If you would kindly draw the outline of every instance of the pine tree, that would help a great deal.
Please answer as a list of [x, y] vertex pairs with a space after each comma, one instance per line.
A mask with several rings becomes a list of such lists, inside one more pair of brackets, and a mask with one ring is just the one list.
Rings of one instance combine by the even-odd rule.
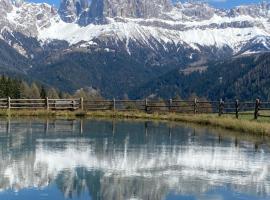
[[31, 87], [31, 91], [30, 98], [35, 99], [40, 99], [40, 92], [38, 86], [34, 83], [32, 83]]
[[58, 93], [55, 88], [50, 88], [48, 91], [48, 98], [55, 99], [59, 99], [59, 97]]
[[31, 94], [31, 89], [28, 84], [24, 81], [22, 81], [20, 87], [20, 98], [24, 98], [25, 99], [30, 98]]
[[17, 98], [21, 95], [20, 94], [19, 90], [20, 90], [19, 86], [19, 82], [15, 79], [7, 78], [6, 83], [5, 91], [5, 95], [6, 97]]
[[99, 92], [99, 91], [96, 90], [92, 88], [83, 88], [78, 90], [77, 90], [73, 96], [76, 98], [80, 98], [82, 97], [86, 100], [101, 100], [103, 99]]
[[61, 91], [60, 92], [59, 90], [58, 95], [60, 99], [64, 99], [65, 97], [64, 98], [65, 94], [65, 93]]
[[8, 92], [7, 83], [7, 78], [3, 75], [1, 78], [1, 88], [2, 94], [4, 98], [8, 97], [7, 90]]
[[2, 74], [0, 81], [0, 97], [3, 98], [5, 97], [4, 92], [4, 87], [3, 76]]
[[73, 98], [71, 97], [73, 96], [68, 93], [62, 93], [62, 97], [60, 97], [66, 99]]
[[40, 91], [40, 96], [43, 100], [44, 99], [47, 97], [47, 92], [44, 86], [42, 84]]

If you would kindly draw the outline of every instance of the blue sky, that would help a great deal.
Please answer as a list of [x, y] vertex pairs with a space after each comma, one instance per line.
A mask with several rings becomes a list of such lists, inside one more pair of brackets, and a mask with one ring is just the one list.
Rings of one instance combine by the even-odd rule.
[[[216, 7], [221, 8], [231, 8], [237, 6], [237, 5], [248, 4], [261, 2], [263, 0], [203, 0], [206, 1], [210, 4], [211, 4]], [[61, 0], [29, 0], [27, 1], [38, 2], [44, 2], [58, 6]], [[182, 0], [180, 1], [184, 1], [186, 0]]]
[[239, 5], [248, 4], [252, 4], [262, 2], [262, 0], [208, 0], [209, 3], [216, 7], [223, 8], [231, 8]]

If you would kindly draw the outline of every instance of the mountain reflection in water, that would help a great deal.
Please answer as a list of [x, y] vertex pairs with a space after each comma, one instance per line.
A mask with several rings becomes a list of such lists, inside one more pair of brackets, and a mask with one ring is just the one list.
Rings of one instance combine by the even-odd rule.
[[[251, 141], [238, 140], [236, 135], [226, 136], [218, 134], [215, 130], [210, 130], [179, 125], [162, 123], [145, 122], [89, 120], [17, 120], [7, 121], [1, 120], [0, 125], [0, 151], [1, 155], [0, 170], [0, 199], [28, 199], [24, 196], [30, 194], [40, 199], [103, 199], [107, 200], [138, 199], [149, 199], [153, 200], [176, 199], [270, 199], [270, 177], [269, 173], [270, 159], [270, 154], [268, 145], [263, 138], [259, 138], [260, 145]], [[55, 191], [61, 191], [61, 195], [57, 196]]]

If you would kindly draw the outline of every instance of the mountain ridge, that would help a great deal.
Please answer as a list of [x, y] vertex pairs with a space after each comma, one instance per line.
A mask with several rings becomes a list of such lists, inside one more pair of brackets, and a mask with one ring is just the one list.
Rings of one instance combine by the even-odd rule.
[[[151, 73], [151, 79], [155, 79], [172, 70], [177, 70], [199, 65], [230, 59], [235, 56], [270, 52], [270, 3], [262, 3], [254, 5], [242, 6], [227, 10], [214, 8], [204, 3], [181, 3], [173, 4], [168, 0], [143, 1], [139, 0], [94, 0], [91, 4], [86, 0], [62, 0], [59, 10], [45, 3], [14, 2], [10, 0], [0, 0], [0, 38], [14, 51], [21, 55], [18, 62], [25, 63], [22, 70], [25, 75], [40, 79], [39, 70], [51, 77], [41, 78], [47, 84], [52, 84], [65, 90], [74, 90], [84, 87], [96, 87], [105, 91], [103, 96], [120, 96], [136, 86], [125, 77], [144, 77], [139, 83], [144, 85], [148, 80], [147, 73]], [[67, 71], [75, 74], [74, 65], [86, 73], [84, 81], [74, 76], [75, 81], [64, 80], [69, 83], [69, 89], [55, 77], [51, 70], [52, 66], [56, 66], [63, 80]], [[126, 85], [122, 92], [110, 87], [112, 92], [105, 87], [101, 82], [105, 82], [108, 77], [108, 73], [117, 75], [111, 79], [113, 85]], [[12, 65], [11, 59], [1, 58], [6, 61], [5, 65]], [[124, 66], [114, 60], [119, 58], [128, 66]], [[112, 58], [111, 62], [103, 58], [108, 54]], [[64, 60], [73, 57], [72, 65]], [[103, 62], [102, 64], [98, 61], [100, 57]], [[99, 75], [99, 80], [94, 78]], [[84, 63], [90, 61], [95, 63]], [[60, 68], [65, 63], [65, 67]]]

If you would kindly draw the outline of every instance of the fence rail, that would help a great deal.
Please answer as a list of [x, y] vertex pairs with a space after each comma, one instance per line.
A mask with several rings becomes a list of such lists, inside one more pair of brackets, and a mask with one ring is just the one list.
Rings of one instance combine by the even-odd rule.
[[104, 111], [108, 110], [115, 111], [143, 111], [149, 113], [159, 112], [188, 113], [192, 114], [207, 113], [216, 113], [220, 116], [225, 115], [235, 115], [236, 119], [241, 115], [253, 115], [255, 120], [259, 117], [270, 117], [270, 102], [261, 102], [260, 99], [256, 99], [254, 102], [248, 101], [222, 101], [224, 100], [216, 101], [201, 101], [197, 99], [191, 100], [152, 100], [147, 99], [143, 100], [83, 100], [83, 98], [71, 99], [51, 99], [47, 98], [43, 99], [12, 99], [8, 97], [0, 99], [0, 109], [36, 109], [59, 110], [69, 110], [73, 111], [77, 110], [90, 111]]
[[81, 104], [82, 106], [81, 99], [48, 99], [50, 98], [42, 99], [12, 99], [8, 97], [9, 98], [4, 99], [0, 99], [0, 108], [5, 109], [38, 109], [57, 110], [73, 110], [82, 109]]

